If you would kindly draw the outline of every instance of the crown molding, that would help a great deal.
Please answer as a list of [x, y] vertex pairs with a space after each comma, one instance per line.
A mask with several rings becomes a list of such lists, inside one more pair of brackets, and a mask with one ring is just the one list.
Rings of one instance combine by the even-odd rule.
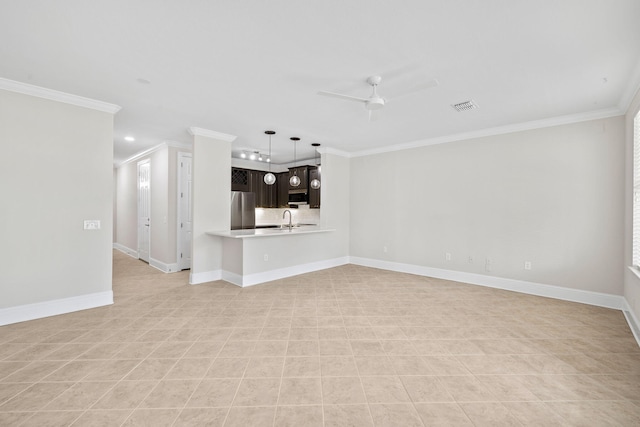
[[191, 127], [187, 129], [192, 136], [201, 136], [223, 141], [228, 142], [232, 142], [238, 137], [233, 135], [232, 135], [214, 131], [196, 127]]
[[118, 168], [126, 164], [133, 162], [142, 158], [166, 146], [166, 143], [162, 142], [164, 143], [159, 144], [148, 149], [142, 151], [138, 153], [115, 165], [115, 168]]
[[123, 161], [118, 163], [114, 163], [114, 167], [118, 168], [124, 165], [138, 160], [160, 149], [167, 147], [172, 147], [182, 149], [192, 149], [192, 145], [185, 143], [173, 141], [164, 141], [157, 145], [137, 153]]
[[263, 162], [244, 159], [232, 158], [231, 161], [232, 167], [237, 167], [237, 168], [257, 170], [267, 172], [269, 171], [269, 165], [271, 165], [271, 172], [276, 173], [287, 172], [288, 168], [284, 165], [280, 164]]
[[526, 122], [516, 124], [490, 128], [481, 130], [426, 139], [400, 144], [359, 151], [351, 153], [349, 157], [359, 157], [398, 151], [452, 142], [519, 132], [569, 124], [592, 120], [602, 119], [624, 115], [624, 111], [618, 108], [610, 108], [583, 113], [561, 116], [545, 119]]
[[318, 148], [316, 151], [321, 154], [330, 154], [337, 155], [339, 156], [348, 158], [353, 157], [353, 154], [345, 151], [329, 147], [321, 147], [323, 148]]
[[0, 78], [0, 89], [32, 96], [55, 101], [82, 107], [113, 114], [117, 113], [121, 108], [120, 106], [71, 94], [20, 82], [2, 78]]
[[193, 148], [193, 144], [191, 142], [189, 143], [180, 142], [176, 141], [166, 140], [167, 141], [163, 141], [163, 143], [170, 147], [178, 148], [183, 149], [191, 149]]

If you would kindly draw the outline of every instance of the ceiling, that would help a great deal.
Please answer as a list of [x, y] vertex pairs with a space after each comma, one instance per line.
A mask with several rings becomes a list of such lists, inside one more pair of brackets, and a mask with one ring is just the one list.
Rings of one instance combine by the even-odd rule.
[[[352, 154], [387, 149], [400, 145], [569, 116], [567, 120], [623, 113], [640, 82], [640, 24], [640, 0], [441, 1], [409, 0], [402, 1], [342, 0], [305, 1], [113, 0], [103, 2], [31, 0], [0, 3], [0, 77], [120, 105], [122, 109], [115, 116], [114, 146], [116, 163], [163, 142], [191, 143], [188, 128], [192, 126], [238, 136], [233, 145], [234, 157], [242, 150], [268, 152], [267, 129], [273, 129], [273, 163], [287, 163], [293, 159], [292, 135], [299, 137], [298, 158], [314, 158], [311, 142]], [[379, 94], [390, 98], [377, 121], [369, 122], [364, 107], [358, 103], [316, 95], [319, 89], [367, 98], [371, 93], [365, 79], [374, 74], [382, 76]], [[432, 79], [440, 81], [438, 86], [395, 99], [391, 96]], [[480, 108], [457, 113], [451, 105], [472, 99]], [[135, 136], [135, 143], [123, 141], [126, 135]]]

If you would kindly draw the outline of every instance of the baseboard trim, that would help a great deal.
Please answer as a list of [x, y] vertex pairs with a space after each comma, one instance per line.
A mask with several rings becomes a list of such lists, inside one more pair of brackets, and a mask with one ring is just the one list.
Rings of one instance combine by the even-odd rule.
[[0, 326], [69, 313], [113, 304], [113, 294], [112, 290], [84, 295], [47, 301], [0, 309]]
[[609, 308], [623, 310], [626, 302], [622, 296], [575, 289], [499, 277], [421, 266], [357, 257], [350, 257], [351, 263], [364, 266], [448, 280], [512, 291], [551, 298]]
[[271, 270], [263, 272], [240, 276], [234, 273], [230, 278], [235, 280], [230, 283], [243, 287], [247, 287], [263, 283], [303, 274], [317, 271], [344, 265], [349, 263], [349, 257], [340, 257], [324, 260], [278, 269]]
[[133, 249], [127, 247], [121, 244], [113, 242], [113, 248], [122, 252], [136, 259], [140, 259], [139, 258], [137, 251]]
[[178, 263], [165, 263], [155, 259], [151, 258], [150, 259], [149, 265], [165, 273], [171, 273], [175, 272], [180, 271], [179, 268]]
[[634, 313], [627, 301], [625, 298], [624, 303], [624, 307], [622, 310], [626, 320], [639, 346], [640, 346], [640, 323]]
[[216, 270], [212, 271], [209, 271], [197, 273], [191, 272], [189, 276], [189, 282], [191, 285], [195, 285], [203, 283], [215, 281], [222, 280], [222, 270]]
[[229, 283], [242, 287], [242, 275], [241, 275], [223, 270], [222, 271], [222, 275], [221, 280], [223, 280]]

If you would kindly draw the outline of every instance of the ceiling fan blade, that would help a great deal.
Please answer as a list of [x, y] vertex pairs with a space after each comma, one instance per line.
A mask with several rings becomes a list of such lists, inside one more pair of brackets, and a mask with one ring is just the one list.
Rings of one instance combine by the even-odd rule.
[[439, 81], [436, 79], [434, 79], [429, 81], [416, 85], [410, 88], [399, 93], [393, 94], [395, 95], [389, 98], [393, 98], [391, 99], [397, 98], [411, 94], [417, 92], [431, 88], [439, 86]]
[[377, 121], [380, 117], [380, 110], [378, 109], [374, 110], [368, 110], [369, 116], [369, 121]]
[[366, 103], [369, 99], [356, 97], [353, 96], [323, 91], [319, 91], [318, 94], [320, 95], [332, 97], [347, 100], [361, 102]]

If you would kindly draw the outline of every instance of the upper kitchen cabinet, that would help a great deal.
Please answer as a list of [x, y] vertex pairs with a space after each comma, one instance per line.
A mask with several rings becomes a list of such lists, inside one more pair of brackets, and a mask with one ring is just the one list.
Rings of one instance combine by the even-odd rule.
[[264, 177], [267, 172], [261, 171], [251, 170], [250, 187], [250, 191], [256, 193], [256, 207], [263, 208], [273, 208], [277, 207], [277, 193], [275, 185], [267, 185], [264, 181]]
[[[316, 189], [312, 188], [309, 184], [309, 207], [313, 209], [320, 208], [320, 188]], [[309, 167], [308, 173], [308, 177], [309, 183], [315, 179], [321, 181], [320, 170], [318, 167]]]
[[276, 173], [276, 185], [275, 183], [277, 194], [277, 207], [282, 208], [286, 208], [290, 206], [288, 204], [289, 200], [289, 172]]
[[[309, 195], [304, 197], [305, 204], [307, 200], [310, 208], [320, 208], [320, 189], [311, 189], [310, 182], [315, 178], [320, 179], [320, 172], [318, 168], [313, 166], [299, 166], [301, 167], [292, 168], [287, 172], [275, 173], [276, 179], [276, 183], [272, 185], [267, 185], [264, 181], [264, 177], [267, 172], [262, 171], [238, 168], [232, 168], [231, 173], [231, 187], [232, 191], [252, 192], [255, 193], [255, 206], [258, 208], [288, 208], [290, 199], [289, 194], [295, 194], [302, 197], [302, 193]], [[294, 175], [294, 170], [301, 181], [300, 185], [295, 187], [290, 186], [289, 181], [290, 177]]]
[[299, 166], [301, 167], [289, 168], [289, 179], [296, 174], [300, 179], [300, 185], [294, 187], [289, 185], [289, 190], [292, 191], [300, 190], [300, 192], [307, 192], [308, 188], [308, 166]]
[[246, 192], [250, 191], [251, 171], [246, 169], [236, 168], [231, 168], [231, 191], [242, 191]]
[[251, 192], [255, 193], [255, 206], [262, 208], [273, 208], [278, 207], [278, 195], [276, 185], [267, 185], [264, 181], [264, 177], [267, 172], [237, 168], [232, 168], [231, 175], [232, 191], [236, 191]]

